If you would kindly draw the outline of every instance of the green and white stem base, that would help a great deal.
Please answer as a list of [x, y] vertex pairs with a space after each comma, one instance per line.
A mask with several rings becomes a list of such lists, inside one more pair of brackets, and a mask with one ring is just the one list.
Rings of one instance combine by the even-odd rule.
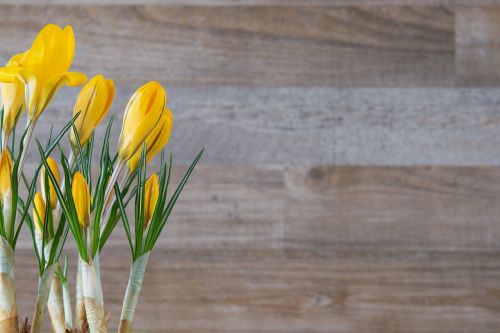
[[16, 299], [16, 285], [14, 277], [14, 251], [7, 241], [2, 237], [0, 237], [0, 314], [0, 332], [11, 333], [18, 333], [18, 319]]
[[83, 298], [85, 306], [87, 320], [89, 327], [91, 333], [107, 333], [107, 329], [109, 318], [109, 312], [104, 309], [103, 292], [102, 292], [100, 271], [99, 262], [99, 257], [97, 254], [93, 261], [92, 259], [90, 264], [82, 260], [80, 261], [81, 265], [82, 279], [82, 286]]
[[81, 329], [83, 324], [86, 320], [86, 314], [84, 302], [83, 297], [83, 293], [82, 270], [82, 260], [79, 256], [78, 263], [76, 283], [76, 297], [75, 312], [76, 316], [75, 320], [76, 320], [75, 324], [77, 329]]
[[52, 279], [57, 268], [57, 264], [53, 264], [45, 269], [43, 274], [39, 278], [38, 291], [33, 318], [31, 329], [31, 333], [40, 333], [43, 321], [45, 311], [49, 297]]
[[123, 303], [121, 316], [119, 329], [119, 333], [131, 333], [133, 320], [135, 311], [141, 290], [146, 268], [148, 261], [150, 252], [149, 251], [136, 259], [134, 263], [132, 264], [128, 283]]
[[68, 281], [66, 280], [67, 281], [62, 281], [63, 301], [64, 313], [65, 327], [70, 330], [74, 329], [73, 328], [73, 317], [71, 303], [70, 289]]
[[63, 285], [60, 277], [54, 274], [51, 285], [48, 303], [47, 302], [47, 306], [51, 320], [54, 333], [65, 333], [66, 329], [65, 312], [63, 294]]

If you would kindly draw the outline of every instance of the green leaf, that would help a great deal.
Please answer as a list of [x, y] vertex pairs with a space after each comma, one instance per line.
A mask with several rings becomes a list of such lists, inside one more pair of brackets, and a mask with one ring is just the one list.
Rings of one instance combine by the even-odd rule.
[[123, 205], [122, 195], [117, 184], [115, 184], [115, 194], [119, 208], [121, 213], [121, 217], [127, 237], [128, 241], [131, 251], [133, 259], [134, 262], [136, 257], [136, 255], [135, 257], [133, 242], [132, 244], [132, 239], [130, 230], [130, 226], [124, 204]]
[[63, 168], [65, 177], [64, 178], [66, 191], [66, 196], [63, 194], [61, 189], [47, 163], [43, 156], [44, 153], [38, 140], [36, 140], [39, 151], [42, 157], [43, 164], [45, 164], [46, 172], [49, 176], [58, 197], [59, 202], [68, 222], [71, 231], [75, 240], [80, 255], [84, 260], [88, 260], [85, 242], [82, 230], [78, 221], [77, 215], [71, 191], [71, 186], [70, 182], [71, 176], [67, 162], [67, 161], [64, 155], [61, 156], [61, 164]]
[[205, 149], [202, 149], [190, 166], [184, 176], [174, 193], [162, 215], [162, 220], [158, 219], [154, 228], [155, 232], [152, 239], [151, 243], [144, 249], [144, 252], [148, 252], [153, 248], [161, 233], [175, 204], [190, 176], [196, 165], [200, 159]]

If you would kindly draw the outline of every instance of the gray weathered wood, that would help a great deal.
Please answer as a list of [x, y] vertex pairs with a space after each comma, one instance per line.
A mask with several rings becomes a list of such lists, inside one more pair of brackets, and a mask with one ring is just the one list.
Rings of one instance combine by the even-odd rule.
[[[401, 168], [345, 167], [321, 167], [289, 169], [202, 166], [193, 176], [178, 204], [157, 249], [152, 256], [137, 316], [137, 327], [155, 332], [290, 332], [356, 332], [365, 331], [388, 332], [495, 332], [499, 324], [498, 290], [500, 281], [499, 245], [500, 241], [500, 205], [500, 168], [421, 167]], [[119, 228], [102, 254], [102, 271], [106, 303], [112, 312], [111, 327], [116, 326], [128, 273], [129, 255], [123, 232]], [[20, 312], [31, 314], [37, 279], [32, 250], [24, 242], [18, 250], [17, 266]], [[176, 167], [175, 184], [182, 170]]]
[[61, 4], [78, 6], [91, 4], [106, 5], [142, 5], [146, 4], [159, 5], [188, 5], [211, 6], [246, 6], [250, 5], [255, 6], [314, 6], [318, 5], [325, 6], [377, 6], [400, 5], [434, 6], [475, 5], [496, 5], [500, 4], [499, 0], [401, 0], [2, 0], [0, 3], [13, 5], [18, 4], [26, 4], [31, 5], [35, 4], [56, 5]]
[[[136, 319], [136, 327], [157, 333], [176, 332], [240, 333], [345, 332], [417, 333], [497, 332], [500, 325], [500, 204], [500, 127], [500, 90], [492, 87], [500, 82], [498, 68], [499, 6], [478, 6], [500, 2], [492, 0], [330, 0], [239, 0], [232, 2], [224, 0], [168, 0], [153, 6], [154, 0], [106, 0], [107, 6], [82, 4], [82, 0], [44, 0], [67, 5], [47, 6], [32, 0], [20, 0], [30, 5], [0, 5], [1, 30], [0, 61], [28, 46], [36, 31], [46, 23], [73, 24], [78, 41], [74, 69], [104, 74], [117, 80], [117, 97], [112, 111], [117, 117], [112, 137], [117, 141], [123, 109], [131, 93], [143, 82], [156, 79], [166, 85], [175, 121], [170, 145], [176, 164], [173, 185], [201, 147], [207, 147], [206, 154], [181, 197], [151, 260]], [[111, 312], [111, 329], [116, 329], [130, 261], [125, 235], [119, 225], [102, 256], [105, 301]], [[16, 255], [19, 314], [32, 316], [37, 277], [29, 235], [24, 229]], [[51, 124], [59, 130], [70, 117], [77, 89], [63, 89], [41, 119], [35, 135], [46, 140]], [[38, 159], [33, 149], [26, 166], [29, 171]], [[103, 126], [96, 133], [100, 142]], [[71, 236], [67, 247], [71, 254]]]
[[[408, 333], [427, 332], [496, 332], [500, 323], [498, 300], [498, 282], [500, 275], [499, 252], [404, 251], [362, 250], [345, 249], [334, 247], [322, 256], [301, 250], [280, 251], [265, 249], [243, 250], [160, 250], [152, 255], [136, 317], [136, 327], [156, 333], [241, 332], [367, 332]], [[124, 248], [116, 248], [103, 257], [103, 273], [106, 306], [111, 310], [111, 329], [116, 327], [128, 274], [128, 258]], [[31, 311], [36, 289], [36, 279], [28, 265], [34, 264], [30, 253], [21, 250], [17, 259], [27, 265], [17, 268], [20, 308]]]
[[456, 59], [457, 83], [461, 85], [475, 86], [496, 85], [500, 84], [500, 46], [498, 42], [500, 35], [500, 6], [486, 6], [484, 7], [461, 7], [456, 10]]
[[[174, 130], [169, 146], [174, 154], [174, 160], [183, 164], [189, 163], [201, 147], [208, 147], [202, 163], [218, 164], [275, 165], [352, 164], [373, 165], [499, 165], [500, 159], [497, 148], [500, 144], [500, 108], [500, 91], [495, 89], [377, 89], [289, 88], [271, 88], [204, 86], [200, 87], [172, 86], [167, 83], [170, 107], [174, 115]], [[36, 135], [47, 138], [51, 124], [60, 129], [70, 118], [77, 89], [66, 89], [40, 119]], [[121, 125], [121, 115], [129, 97], [138, 85], [132, 84], [118, 85], [116, 100], [112, 110], [117, 116], [112, 137], [117, 141]], [[98, 131], [102, 137], [104, 125]]]
[[[337, 167], [316, 166], [307, 168], [286, 168], [218, 166], [201, 166], [194, 173], [175, 209], [168, 227], [168, 236], [159, 240], [162, 245], [167, 245], [198, 248], [243, 246], [262, 247], [280, 247], [284, 239], [291, 245], [307, 248], [311, 246], [334, 245], [369, 247], [451, 250], [495, 250], [500, 242], [500, 225], [497, 218], [500, 214], [500, 206], [496, 204], [500, 199], [500, 171], [496, 168], [472, 167]], [[117, 230], [111, 243], [126, 245], [127, 241], [122, 230]], [[177, 184], [185, 168], [175, 166], [172, 187]], [[33, 245], [27, 241], [29, 236], [25, 231], [20, 247], [29, 248]]]
[[3, 45], [0, 51], [0, 60], [5, 61], [12, 55], [28, 48], [37, 30], [49, 22], [73, 25], [76, 34], [77, 50], [74, 68], [93, 73], [102, 72], [117, 79], [138, 82], [153, 79], [181, 83], [290, 85], [387, 86], [448, 86], [454, 84], [454, 14], [449, 9], [437, 7], [385, 7], [335, 8], [313, 7], [308, 8], [262, 7], [211, 7], [153, 6], [54, 6], [47, 8], [40, 6], [1, 6], [0, 19], [3, 24]]
[[456, 251], [496, 250], [500, 241], [500, 225], [497, 218], [500, 213], [500, 207], [497, 203], [500, 195], [499, 187], [500, 181], [498, 169], [478, 168], [448, 168], [426, 167], [396, 168], [315, 167], [307, 169], [286, 172], [287, 206], [285, 213], [285, 238], [292, 243], [297, 242], [303, 246], [341, 245], [366, 248], [391, 249], [399, 248]]

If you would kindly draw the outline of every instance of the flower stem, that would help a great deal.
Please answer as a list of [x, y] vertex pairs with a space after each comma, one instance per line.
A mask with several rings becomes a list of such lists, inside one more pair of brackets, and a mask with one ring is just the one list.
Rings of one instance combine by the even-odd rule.
[[104, 198], [104, 202], [107, 203], [111, 195], [114, 186], [120, 173], [125, 165], [125, 162], [120, 161], [118, 165], [114, 169], [109, 182], [107, 186]]
[[[101, 215], [103, 216], [101, 220], [103, 221], [107, 221], [108, 220], [111, 213], [111, 209], [116, 200], [116, 196], [109, 202], [110, 203], [105, 205], [103, 214]], [[125, 175], [120, 182], [119, 186], [120, 190], [122, 190], [124, 185], [126, 182], [128, 178], [126, 175]], [[104, 223], [101, 228], [101, 233], [104, 229], [105, 227]]]
[[33, 133], [33, 132], [36, 122], [32, 121], [27, 124], [28, 127], [26, 135], [24, 138], [23, 143], [23, 149], [21, 153], [18, 172], [17, 178], [20, 179], [23, 171], [23, 168], [26, 157], [26, 155]]
[[73, 329], [73, 317], [71, 303], [70, 291], [69, 287], [69, 283], [67, 280], [62, 282], [63, 292], [63, 303], [64, 309], [65, 325], [68, 330], [72, 331]]

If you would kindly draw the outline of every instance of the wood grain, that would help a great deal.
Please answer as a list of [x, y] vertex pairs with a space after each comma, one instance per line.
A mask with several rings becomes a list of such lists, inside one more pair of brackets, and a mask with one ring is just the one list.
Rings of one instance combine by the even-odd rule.
[[412, 5], [425, 6], [452, 6], [463, 5], [472, 6], [499, 5], [498, 0], [398, 0], [0, 0], [1, 4], [15, 5], [19, 4], [36, 5], [70, 5], [77, 6], [93, 4], [100, 5], [142, 5], [146, 4], [153, 5], [214, 6], [299, 6], [303, 7], [308, 6], [340, 6], [344, 7], [349, 6], [391, 6], [395, 5], [404, 6]]
[[[201, 163], [232, 165], [285, 165], [292, 166], [324, 164], [357, 165], [499, 165], [500, 159], [497, 148], [500, 143], [500, 96], [497, 89], [409, 89], [375, 88], [348, 89], [291, 87], [203, 86], [199, 87], [168, 85], [169, 101], [175, 120], [173, 133], [169, 146], [174, 155], [174, 161], [179, 164], [188, 164], [202, 147], [208, 148]], [[57, 131], [69, 121], [77, 89], [65, 89], [42, 117], [35, 134], [42, 138], [48, 137], [52, 124]], [[116, 115], [112, 136], [116, 145], [121, 127], [121, 117], [127, 101], [138, 85], [117, 83], [117, 96], [111, 112]], [[38, 160], [38, 153], [32, 148], [31, 161]], [[97, 137], [102, 138], [105, 125], [97, 130]]]
[[[265, 249], [243, 250], [172, 250], [158, 250], [152, 255], [137, 313], [136, 327], [156, 333], [184, 332], [316, 332], [496, 332], [500, 323], [498, 306], [500, 270], [498, 259], [499, 252], [407, 251], [359, 250], [334, 247], [322, 258], [305, 251], [280, 251]], [[128, 274], [128, 256], [125, 248], [115, 248], [103, 257], [103, 273], [106, 306], [111, 310], [111, 326], [116, 327]], [[20, 310], [31, 311], [36, 288], [36, 277], [29, 267], [33, 267], [32, 254], [24, 250], [18, 252], [18, 261], [25, 263], [17, 269], [19, 289]]]
[[[137, 327], [155, 332], [381, 332], [495, 332], [499, 326], [500, 252], [499, 200], [500, 168], [421, 167], [403, 168], [343, 167], [317, 167], [305, 169], [266, 169], [202, 166], [194, 175], [174, 212], [166, 234], [151, 259], [137, 317]], [[105, 300], [112, 313], [112, 324], [116, 325], [127, 277], [130, 259], [122, 229], [117, 231], [102, 257]], [[17, 267], [20, 307], [30, 315], [36, 280], [32, 250], [22, 245], [18, 250]], [[175, 182], [181, 170], [176, 169]]]
[[498, 187], [500, 179], [497, 169], [471, 168], [442, 168], [432, 167], [410, 168], [394, 168], [314, 167], [316, 168], [286, 172], [286, 187], [292, 189], [286, 211], [285, 238], [290, 241], [304, 243], [337, 245], [343, 243], [347, 246], [361, 247], [394, 248], [465, 250], [496, 249], [500, 241], [500, 230], [496, 217], [500, 212], [497, 204], [499, 195]]
[[152, 78], [172, 83], [186, 83], [270, 85], [402, 86], [449, 86], [454, 84], [454, 16], [452, 11], [439, 7], [346, 7], [340, 8], [318, 7], [296, 8], [259, 6], [239, 7], [126, 6], [54, 6], [48, 7], [34, 6], [1, 6], [0, 19], [4, 43], [0, 51], [0, 60], [5, 61], [14, 53], [28, 48], [35, 32], [48, 22], [73, 25], [76, 32], [77, 52], [74, 63], [76, 69], [91, 73], [103, 73], [116, 79], [131, 82], [141, 82]]
[[[116, 116], [113, 137], [118, 138], [122, 112], [131, 93], [145, 81], [158, 80], [167, 87], [175, 121], [169, 149], [175, 154], [174, 185], [195, 154], [205, 145], [206, 153], [180, 200], [151, 260], [139, 306], [135, 327], [156, 333], [177, 332], [238, 333], [339, 332], [416, 333], [497, 332], [500, 325], [500, 186], [499, 69], [500, 3], [494, 0], [270, 0], [165, 0], [107, 0], [103, 2], [74, 0], [0, 1], [0, 62], [28, 47], [36, 31], [46, 23], [73, 24], [78, 45], [73, 68], [91, 74], [102, 73], [116, 80], [117, 92], [112, 111]], [[116, 329], [130, 261], [124, 232], [119, 225], [102, 257], [105, 301], [111, 312], [112, 329]], [[23, 231], [17, 253], [18, 300], [21, 314], [32, 316], [37, 277], [29, 235]], [[51, 128], [60, 129], [70, 117], [77, 89], [63, 89], [41, 119], [35, 135], [46, 140]], [[32, 169], [38, 159], [32, 149], [26, 167]], [[101, 142], [103, 128], [97, 129], [97, 142]]]
[[486, 6], [482, 7], [461, 7], [456, 10], [456, 59], [457, 83], [461, 85], [475, 86], [498, 85], [500, 82], [500, 45], [498, 41], [500, 36], [500, 7], [496, 6]]
[[[500, 206], [496, 204], [500, 199], [500, 170], [496, 168], [472, 167], [346, 167], [316, 166], [308, 168], [240, 167], [200, 165], [193, 175], [173, 213], [172, 222], [168, 227], [168, 237], [160, 241], [162, 245], [169, 243], [175, 246], [199, 248], [243, 246], [261, 247], [281, 247], [284, 240], [289, 245], [304, 248], [338, 245], [360, 247], [451, 250], [495, 250], [500, 242], [500, 226], [497, 222], [500, 215]], [[115, 244], [127, 245], [123, 231], [118, 229], [111, 241]], [[175, 167], [172, 187], [177, 184], [186, 168]], [[32, 244], [26, 241], [19, 245], [24, 248], [31, 248]]]

